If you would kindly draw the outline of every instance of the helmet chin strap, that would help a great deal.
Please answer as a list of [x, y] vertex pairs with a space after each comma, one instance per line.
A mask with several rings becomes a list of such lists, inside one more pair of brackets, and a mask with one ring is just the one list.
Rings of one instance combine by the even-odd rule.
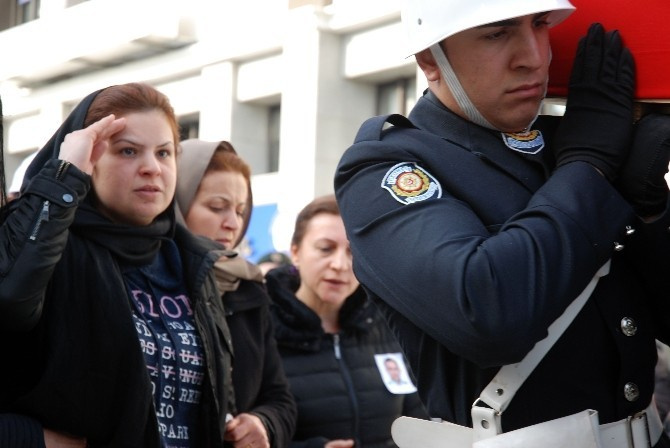
[[[437, 43], [430, 46], [430, 50], [438, 66], [445, 81], [457, 104], [465, 114], [469, 120], [479, 125], [496, 131], [503, 132], [490, 123], [478, 110], [471, 101], [463, 88], [445, 54], [440, 44]], [[530, 129], [540, 112], [541, 103], [535, 116], [522, 132]]]

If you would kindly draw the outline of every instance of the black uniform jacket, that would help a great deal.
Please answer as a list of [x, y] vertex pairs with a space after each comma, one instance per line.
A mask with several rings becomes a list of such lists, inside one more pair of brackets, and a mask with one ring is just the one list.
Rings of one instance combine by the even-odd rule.
[[269, 290], [273, 301], [271, 309], [275, 324], [278, 345], [288, 379], [298, 407], [298, 422], [291, 448], [322, 448], [329, 439], [354, 439], [356, 448], [395, 447], [391, 437], [391, 424], [398, 416], [407, 415], [424, 419], [427, 415], [417, 393], [394, 394], [387, 390], [375, 361], [375, 355], [401, 352], [400, 347], [377, 310], [360, 288], [347, 299], [340, 312], [341, 330], [336, 334], [325, 334], [319, 316], [294, 296], [300, 281], [292, 267], [272, 269], [266, 276]]
[[287, 446], [294, 432], [297, 412], [295, 402], [290, 391], [276, 344], [269, 308], [270, 300], [264, 285], [258, 282], [249, 280], [241, 280], [238, 289], [226, 292], [223, 297], [227, 320], [232, 338], [234, 351], [233, 368], [233, 383], [235, 391], [237, 413], [244, 412], [252, 413], [260, 417], [267, 429], [273, 448], [283, 448]]
[[383, 132], [378, 124], [363, 126], [359, 139], [342, 157], [335, 176], [336, 194], [352, 248], [355, 274], [384, 310], [406, 353], [417, 379], [420, 393], [432, 416], [471, 426], [470, 407], [501, 365], [519, 362], [587, 284], [598, 269], [611, 257], [611, 272], [601, 280], [587, 304], [515, 396], [501, 420], [506, 431], [592, 408], [599, 411], [601, 422], [615, 421], [647, 407], [654, 388], [655, 337], [668, 341], [670, 252], [667, 215], [651, 224], [643, 224], [609, 182], [585, 162], [573, 162], [554, 171], [550, 143], [554, 120], [541, 116], [534, 127], [544, 129], [546, 148], [532, 155], [506, 147], [502, 134], [467, 122], [443, 107], [429, 92], [417, 104], [408, 118], [418, 129], [397, 126]]

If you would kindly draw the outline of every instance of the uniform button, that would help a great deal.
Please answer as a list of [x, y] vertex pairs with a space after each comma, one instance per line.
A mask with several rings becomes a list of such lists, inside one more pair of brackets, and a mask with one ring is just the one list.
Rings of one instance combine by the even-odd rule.
[[624, 396], [627, 401], [631, 402], [636, 401], [639, 397], [640, 392], [638, 387], [635, 383], [629, 382], [624, 385]]
[[618, 251], [622, 251], [624, 249], [624, 245], [621, 244], [617, 242], [614, 242], [614, 250], [618, 252]]
[[634, 234], [636, 230], [631, 226], [626, 226], [626, 235], [630, 235]]
[[62, 197], [63, 201], [67, 203], [72, 203], [74, 199], [72, 195], [65, 193], [67, 194], [63, 194]]
[[635, 322], [632, 318], [627, 317], [623, 317], [620, 324], [622, 332], [626, 336], [634, 336], [636, 333], [638, 328]]

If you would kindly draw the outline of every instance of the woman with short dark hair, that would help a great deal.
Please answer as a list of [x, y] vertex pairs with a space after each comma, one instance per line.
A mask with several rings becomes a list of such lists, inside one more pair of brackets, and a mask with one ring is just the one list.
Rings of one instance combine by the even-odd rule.
[[376, 308], [367, 298], [353, 272], [351, 251], [337, 204], [332, 194], [314, 199], [301, 210], [296, 219], [291, 245], [292, 265], [270, 270], [266, 275], [268, 289], [273, 299], [272, 308], [278, 344], [290, 385], [298, 406], [298, 421], [291, 448], [377, 448], [395, 446], [391, 437], [391, 423], [401, 415], [428, 418], [412, 383], [405, 388], [390, 387], [384, 361], [390, 356], [407, 366], [399, 345]]

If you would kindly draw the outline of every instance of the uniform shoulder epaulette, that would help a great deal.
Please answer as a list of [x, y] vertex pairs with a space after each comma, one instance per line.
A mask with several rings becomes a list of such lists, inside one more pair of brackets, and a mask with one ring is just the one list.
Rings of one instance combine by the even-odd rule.
[[392, 124], [393, 126], [405, 128], [416, 128], [410, 120], [401, 114], [388, 114], [369, 118], [362, 124], [356, 136], [354, 143], [366, 141], [377, 141], [381, 139], [386, 123]]

